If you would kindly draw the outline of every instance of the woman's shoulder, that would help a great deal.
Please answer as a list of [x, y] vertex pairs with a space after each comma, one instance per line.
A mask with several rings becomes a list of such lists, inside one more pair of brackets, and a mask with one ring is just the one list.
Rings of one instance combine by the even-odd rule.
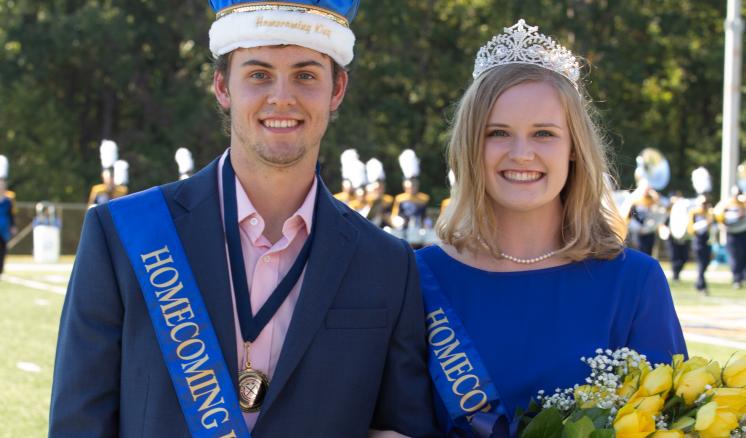
[[436, 245], [431, 245], [419, 249], [415, 251], [416, 259], [418, 265], [426, 264], [432, 267], [448, 262], [448, 258], [443, 250], [440, 246]]
[[625, 247], [617, 256], [611, 259], [607, 260], [596, 259], [596, 262], [605, 265], [624, 267], [637, 270], [642, 269], [646, 270], [656, 266], [660, 267], [658, 260], [644, 253], [632, 248]]
[[585, 265], [591, 275], [597, 279], [602, 278], [610, 280], [617, 284], [621, 283], [629, 285], [636, 284], [649, 278], [652, 276], [656, 278], [666, 278], [658, 261], [650, 256], [634, 249], [628, 248], [624, 248], [617, 256], [612, 259], [594, 259], [586, 260]]

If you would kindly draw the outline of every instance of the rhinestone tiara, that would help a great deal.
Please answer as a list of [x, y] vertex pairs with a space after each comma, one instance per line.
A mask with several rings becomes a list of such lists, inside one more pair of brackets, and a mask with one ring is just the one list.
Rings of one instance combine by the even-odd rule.
[[476, 56], [473, 74], [474, 80], [486, 71], [498, 66], [509, 64], [532, 64], [553, 71], [567, 78], [577, 90], [580, 73], [580, 67], [578, 61], [569, 50], [555, 42], [552, 38], [538, 32], [538, 26], [530, 26], [521, 18], [516, 24], [508, 28], [504, 28], [504, 33], [493, 37], [487, 44], [480, 48]]

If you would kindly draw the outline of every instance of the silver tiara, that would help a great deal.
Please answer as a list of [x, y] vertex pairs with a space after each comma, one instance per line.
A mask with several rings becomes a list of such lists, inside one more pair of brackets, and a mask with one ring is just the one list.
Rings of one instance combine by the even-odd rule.
[[576, 88], [580, 75], [579, 63], [569, 50], [555, 42], [552, 38], [538, 32], [538, 26], [530, 26], [521, 18], [516, 24], [508, 28], [504, 28], [504, 33], [493, 37], [485, 46], [481, 47], [476, 56], [473, 75], [475, 79], [486, 71], [495, 67], [508, 64], [527, 64], [536, 65], [558, 73], [568, 79]]

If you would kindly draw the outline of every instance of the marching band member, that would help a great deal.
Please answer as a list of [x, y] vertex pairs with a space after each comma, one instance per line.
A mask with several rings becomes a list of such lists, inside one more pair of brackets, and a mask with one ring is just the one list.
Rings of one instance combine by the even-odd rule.
[[113, 181], [116, 189], [120, 196], [123, 196], [129, 193], [128, 187], [129, 181], [129, 165], [127, 161], [123, 160], [118, 160], [114, 163], [113, 170]]
[[350, 168], [350, 164], [360, 160], [357, 151], [354, 149], [347, 149], [340, 155], [342, 179], [342, 190], [334, 195], [334, 197], [344, 203], [348, 204], [351, 199], [352, 199], [354, 192], [349, 176]]
[[628, 223], [633, 243], [640, 251], [648, 255], [652, 255], [653, 250], [655, 243], [657, 228], [661, 224], [655, 211], [658, 207], [660, 203], [660, 196], [649, 184], [646, 180], [641, 180], [640, 185], [632, 195], [633, 199], [628, 219]]
[[391, 214], [394, 200], [393, 196], [385, 193], [385, 174], [383, 165], [377, 158], [372, 158], [366, 162], [366, 174], [367, 178], [366, 195], [367, 202], [369, 206], [368, 219], [376, 225], [382, 228], [387, 227], [391, 227]]
[[711, 255], [710, 237], [714, 218], [712, 212], [712, 205], [709, 199], [710, 194], [712, 190], [712, 180], [708, 171], [703, 167], [699, 167], [692, 172], [692, 184], [698, 196], [695, 201], [694, 207], [689, 211], [688, 232], [693, 238], [693, 247], [697, 264], [698, 275], [695, 283], [695, 287], [698, 292], [707, 295], [709, 294], [705, 277], [705, 272], [710, 263]]
[[705, 272], [710, 262], [711, 256], [711, 248], [710, 244], [711, 228], [714, 222], [714, 218], [712, 212], [712, 206], [705, 194], [701, 194], [696, 198], [696, 207], [689, 212], [689, 233], [694, 236], [693, 247], [697, 263], [697, 278], [695, 283], [695, 287], [697, 291], [706, 295], [709, 295], [707, 284], [705, 278]]
[[17, 231], [14, 220], [15, 206], [14, 208], [15, 193], [11, 191], [7, 190], [7, 182], [9, 166], [6, 156], [0, 155], [0, 274], [3, 274], [5, 256], [7, 251], [7, 244], [12, 236], [16, 234]]
[[370, 206], [367, 200], [366, 191], [367, 178], [366, 177], [366, 164], [359, 160], [347, 162], [346, 165], [346, 176], [350, 183], [352, 189], [351, 196], [347, 201], [347, 205], [362, 216], [367, 218], [370, 210]]
[[689, 258], [691, 236], [687, 231], [688, 215], [690, 200], [684, 198], [681, 192], [677, 192], [676, 194], [670, 197], [667, 224], [661, 225], [661, 230], [667, 230], [660, 238], [666, 237], [671, 262], [673, 282], [679, 280], [680, 274]]
[[192, 155], [190, 151], [186, 148], [182, 147], [177, 150], [175, 154], [175, 160], [177, 163], [179, 174], [179, 180], [186, 179], [190, 177], [193, 171], [194, 167], [194, 163]]
[[399, 155], [399, 163], [404, 176], [403, 187], [404, 192], [396, 196], [392, 210], [392, 221], [397, 229], [407, 229], [411, 227], [420, 228], [424, 226], [426, 217], [426, 208], [429, 201], [429, 195], [419, 191], [420, 162], [414, 151], [410, 149], [406, 149]]
[[746, 266], [746, 204], [737, 185], [731, 188], [731, 197], [720, 201], [715, 208], [714, 213], [716, 221], [724, 227], [726, 231], [726, 247], [732, 274], [732, 281], [734, 288], [741, 288]]
[[126, 195], [127, 191], [126, 187], [117, 186], [114, 181], [114, 165], [118, 158], [118, 148], [116, 143], [110, 140], [103, 140], [100, 146], [100, 156], [102, 167], [102, 183], [94, 185], [89, 193], [88, 204], [89, 208], [96, 205], [103, 204], [113, 199]]

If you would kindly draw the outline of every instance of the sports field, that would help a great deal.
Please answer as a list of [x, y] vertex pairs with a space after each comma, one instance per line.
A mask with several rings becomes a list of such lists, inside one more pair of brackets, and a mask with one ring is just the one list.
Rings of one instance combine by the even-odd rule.
[[[46, 437], [48, 409], [55, 347], [59, 318], [64, 299], [65, 288], [71, 269], [72, 258], [67, 257], [57, 264], [34, 264], [29, 257], [10, 257], [7, 261], [6, 272], [0, 280], [0, 386], [0, 437]], [[701, 354], [723, 362], [737, 349], [746, 350], [746, 289], [734, 290], [730, 287], [729, 276], [724, 267], [713, 267], [710, 276], [711, 295], [707, 297], [699, 296], [692, 286], [693, 272], [685, 271], [681, 282], [672, 285], [676, 305], [687, 339], [690, 355]]]

